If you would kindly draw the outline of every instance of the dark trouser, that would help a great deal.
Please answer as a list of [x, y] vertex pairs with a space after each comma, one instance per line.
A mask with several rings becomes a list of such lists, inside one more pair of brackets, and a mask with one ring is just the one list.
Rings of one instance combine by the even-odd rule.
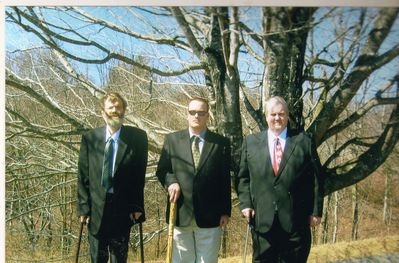
[[130, 225], [125, 223], [121, 224], [118, 217], [121, 215], [115, 214], [115, 207], [112, 201], [112, 195], [107, 193], [107, 197], [100, 229], [98, 235], [93, 235], [89, 232], [89, 242], [90, 246], [91, 262], [96, 263], [107, 263], [109, 258], [111, 263], [126, 263], [128, 254], [128, 244], [130, 233]]
[[277, 214], [275, 214], [273, 225], [269, 231], [265, 233], [260, 233], [253, 230], [252, 229], [253, 252], [253, 262], [260, 263], [306, 263], [310, 251], [311, 243], [311, 232], [309, 227], [297, 230], [291, 233], [284, 231], [280, 224]]

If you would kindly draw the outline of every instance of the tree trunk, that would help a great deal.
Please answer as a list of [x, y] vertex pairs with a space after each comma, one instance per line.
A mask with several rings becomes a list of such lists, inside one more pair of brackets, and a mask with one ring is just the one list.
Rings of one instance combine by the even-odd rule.
[[356, 183], [352, 188], [352, 214], [353, 218], [352, 231], [352, 241], [356, 241], [358, 237], [358, 233], [359, 217], [359, 213], [358, 194], [358, 186]]
[[264, 92], [263, 96], [265, 100], [272, 96], [278, 95], [284, 97], [287, 101], [290, 112], [290, 124], [292, 129], [304, 130], [303, 107], [303, 103], [301, 98], [303, 93], [302, 87], [303, 81], [303, 69], [307, 38], [310, 28], [309, 24], [311, 23], [313, 14], [316, 9], [308, 8], [293, 8], [291, 7], [277, 8], [264, 7], [263, 10], [263, 30], [266, 36], [264, 42], [264, 56], [265, 60], [264, 81]]
[[338, 238], [339, 219], [339, 191], [336, 191], [334, 194], [334, 228], [333, 232], [332, 243], [336, 243]]
[[331, 206], [332, 195], [328, 195], [326, 199], [325, 197], [324, 204], [324, 209], [322, 226], [321, 239], [322, 244], [326, 244], [328, 243], [329, 227], [329, 218], [330, 214]]
[[226, 24], [229, 19], [227, 8], [220, 8], [211, 12], [211, 37], [209, 47], [205, 48], [206, 60], [208, 65], [205, 74], [208, 81], [207, 85], [211, 91], [211, 105], [215, 118], [215, 125], [216, 131], [230, 139], [232, 151], [232, 170], [238, 173], [238, 168], [240, 156], [240, 150], [242, 142], [242, 126], [240, 110], [239, 90], [240, 80], [237, 66], [228, 64], [225, 58], [230, 54], [229, 49], [223, 48], [223, 42], [230, 42], [225, 38], [230, 38], [228, 34], [222, 34], [221, 29], [226, 30]]
[[392, 182], [392, 176], [390, 172], [386, 170], [385, 175], [385, 184], [384, 197], [383, 216], [383, 221], [385, 225], [390, 225], [391, 221], [391, 204], [392, 186], [391, 188]]

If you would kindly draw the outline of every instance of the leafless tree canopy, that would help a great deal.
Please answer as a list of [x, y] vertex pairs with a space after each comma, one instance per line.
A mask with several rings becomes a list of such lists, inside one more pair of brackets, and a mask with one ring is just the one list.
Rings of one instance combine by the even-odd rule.
[[[202, 96], [209, 99], [211, 107], [210, 128], [232, 139], [233, 175], [237, 170], [241, 142], [243, 136], [266, 128], [263, 112], [263, 102], [271, 95], [281, 95], [288, 101], [290, 108], [290, 124], [293, 129], [305, 130], [314, 136], [326, 173], [326, 195], [363, 180], [383, 164], [393, 150], [399, 138], [399, 67], [398, 8], [358, 8], [238, 7], [21, 7], [6, 7], [6, 151], [7, 223], [21, 222], [35, 245], [35, 228], [68, 230], [76, 219], [73, 206], [76, 199], [75, 184], [80, 135], [88, 129], [102, 124], [96, 100], [109, 88], [124, 94], [128, 102], [127, 124], [137, 126], [147, 131], [150, 142], [150, 158], [148, 166], [148, 181], [152, 192], [164, 193], [155, 186], [153, 174], [165, 133], [184, 128], [186, 124], [186, 103], [192, 96]], [[54, 216], [61, 219], [61, 228], [50, 225]]]

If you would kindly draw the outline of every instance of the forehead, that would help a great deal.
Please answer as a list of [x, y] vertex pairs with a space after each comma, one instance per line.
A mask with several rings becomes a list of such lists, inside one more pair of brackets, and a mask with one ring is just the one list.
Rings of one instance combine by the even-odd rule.
[[276, 101], [272, 101], [274, 102], [269, 103], [267, 109], [267, 111], [269, 114], [275, 112], [286, 112], [285, 106], [280, 102]]
[[117, 98], [107, 98], [104, 103], [105, 107], [110, 106], [122, 107], [123, 103]]
[[191, 109], [206, 109], [207, 106], [205, 102], [197, 100], [194, 100], [190, 102], [188, 108]]

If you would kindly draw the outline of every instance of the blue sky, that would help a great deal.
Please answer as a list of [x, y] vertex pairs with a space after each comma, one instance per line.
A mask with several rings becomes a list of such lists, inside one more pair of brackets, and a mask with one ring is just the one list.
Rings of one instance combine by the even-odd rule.
[[[198, 62], [197, 58], [188, 52], [177, 52], [175, 48], [153, 44], [130, 37], [120, 33], [116, 33], [99, 25], [94, 25], [78, 20], [74, 17], [47, 9], [42, 14], [51, 22], [62, 21], [62, 27], [68, 27], [79, 28], [79, 32], [86, 35], [91, 40], [97, 41], [108, 48], [112, 49], [132, 57], [143, 54], [153, 61], [152, 65], [163, 69], [168, 68], [175, 69], [181, 66], [176, 59], [179, 55], [183, 61]], [[102, 17], [109, 21], [141, 34], [154, 34], [161, 36], [156, 30], [164, 30], [166, 34], [179, 34], [179, 29], [175, 20], [160, 16], [155, 16], [133, 7], [129, 9], [124, 7], [103, 7], [94, 6], [79, 8], [92, 15]], [[42, 46], [41, 41], [31, 33], [27, 33], [17, 26], [6, 22], [5, 32], [6, 38], [6, 51], [16, 53], [22, 50]], [[239, 68], [243, 71], [242, 80], [248, 81], [248, 85], [256, 86], [262, 72], [263, 65], [249, 56], [242, 53]], [[334, 35], [330, 31], [335, 18], [331, 19], [318, 27], [314, 34], [316, 47], [320, 48], [327, 43], [333, 40]], [[63, 42], [63, 47], [75, 54], [85, 58], [101, 58], [107, 55], [95, 48], [85, 47], [77, 47]], [[106, 78], [100, 75], [97, 65], [86, 65], [75, 61], [71, 62], [83, 73], [88, 72], [91, 80], [98, 85], [103, 84]], [[250, 25], [259, 31], [259, 19], [261, 15], [261, 9], [256, 7], [242, 7], [241, 10]], [[360, 9], [356, 8], [353, 12], [350, 8], [346, 8], [341, 12], [349, 14], [345, 17], [348, 23], [353, 23], [352, 19], [357, 19]], [[378, 77], [384, 79], [386, 75], [391, 75], [391, 70], [399, 67], [398, 58], [388, 66], [388, 70], [382, 70]], [[398, 27], [398, 20], [393, 28], [397, 31], [386, 42], [388, 46], [399, 42]], [[76, 35], [60, 30], [63, 36], [79, 39]], [[320, 9], [315, 17], [315, 21], [328, 9]], [[331, 45], [331, 50], [339, 50], [336, 42]], [[255, 51], [262, 55], [260, 47], [255, 45]], [[371, 15], [378, 10], [368, 10]], [[149, 25], [154, 25], [155, 29], [149, 30]], [[177, 81], [186, 81], [183, 75], [183, 80], [179, 77]], [[326, 52], [324, 58], [331, 59]], [[108, 63], [115, 64], [115, 60]], [[257, 71], [258, 76], [254, 75]]]

